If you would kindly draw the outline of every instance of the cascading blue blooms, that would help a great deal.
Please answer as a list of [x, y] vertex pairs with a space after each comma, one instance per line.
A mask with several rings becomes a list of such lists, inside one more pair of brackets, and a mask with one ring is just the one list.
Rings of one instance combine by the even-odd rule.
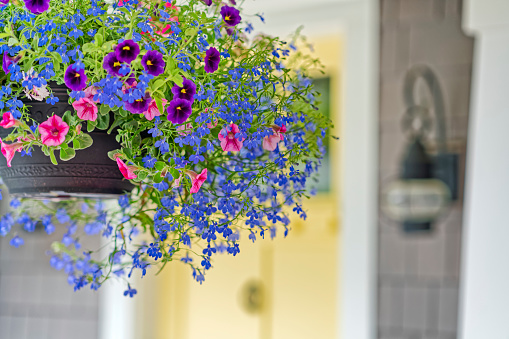
[[[215, 255], [226, 253], [234, 256], [240, 252], [239, 241], [242, 232], [252, 241], [282, 232], [286, 237], [290, 228], [290, 211], [307, 218], [300, 198], [307, 195], [319, 167], [330, 122], [316, 110], [312, 85], [307, 75], [310, 68], [319, 70], [319, 62], [300, 52], [292, 53], [285, 42], [260, 34], [254, 36], [252, 24], [242, 22], [239, 10], [218, 1], [184, 0], [177, 3], [146, 1], [141, 6], [137, 0], [116, 1], [112, 4], [96, 0], [26, 2], [26, 6], [10, 3], [0, 8], [0, 51], [3, 55], [3, 68], [7, 78], [0, 86], [0, 109], [25, 123], [17, 132], [35, 136], [23, 144], [22, 154], [29, 155], [31, 147], [42, 147], [35, 123], [30, 118], [20, 99], [28, 92], [48, 87], [49, 80], [67, 84], [73, 101], [87, 98], [99, 107], [100, 116], [114, 112], [122, 148], [110, 154], [112, 160], [120, 160], [119, 168], [134, 177], [135, 190], [120, 197], [117, 203], [94, 201], [40, 202], [11, 200], [12, 211], [0, 218], [0, 237], [11, 235], [10, 245], [23, 247], [22, 229], [31, 233], [40, 224], [48, 234], [67, 227], [61, 241], [52, 244], [51, 267], [64, 271], [76, 291], [88, 285], [94, 290], [113, 275], [125, 280], [127, 288], [123, 295], [132, 297], [137, 293], [128, 280], [136, 272], [144, 276], [150, 268], [156, 269], [170, 261], [179, 261], [190, 266], [195, 280], [202, 283]], [[80, 240], [83, 234], [92, 236], [100, 234], [110, 246], [111, 251], [106, 257], [82, 247]], [[83, 122], [74, 114], [66, 119], [73, 132]], [[49, 89], [45, 102], [52, 103], [58, 100]], [[66, 144], [77, 137], [77, 133], [67, 135]], [[33, 204], [44, 204], [43, 208], [34, 209]]]

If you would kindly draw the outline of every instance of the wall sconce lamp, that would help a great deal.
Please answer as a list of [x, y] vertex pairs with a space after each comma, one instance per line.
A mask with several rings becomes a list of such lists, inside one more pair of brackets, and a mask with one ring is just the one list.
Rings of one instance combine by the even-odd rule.
[[[404, 98], [407, 108], [402, 123], [403, 130], [408, 137], [409, 143], [401, 165], [401, 169], [399, 179], [390, 183], [383, 191], [381, 199], [381, 208], [392, 219], [402, 223], [405, 232], [431, 231], [433, 222], [440, 216], [450, 203], [458, 198], [458, 156], [448, 152], [447, 146], [444, 103], [442, 94], [437, 77], [429, 67], [420, 65], [410, 69], [405, 76], [404, 89]], [[423, 99], [415, 101], [416, 93], [416, 86], [419, 79], [423, 80], [433, 99], [433, 109], [428, 108]], [[435, 118], [437, 146], [436, 155], [429, 154], [423, 142], [430, 137], [432, 127], [430, 111], [434, 112]]]

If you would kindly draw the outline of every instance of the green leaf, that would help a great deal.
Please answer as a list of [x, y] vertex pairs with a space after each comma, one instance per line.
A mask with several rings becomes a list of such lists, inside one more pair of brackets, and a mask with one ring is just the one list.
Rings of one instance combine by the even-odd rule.
[[140, 147], [141, 145], [141, 137], [139, 133], [138, 133], [132, 138], [131, 142], [133, 149], [136, 149]]
[[185, 34], [187, 36], [193, 36], [197, 34], [199, 28], [197, 27], [194, 27], [186, 29]]
[[76, 153], [76, 152], [73, 148], [69, 148], [65, 149], [61, 148], [60, 151], [60, 159], [63, 161], [68, 161], [75, 157]]
[[91, 136], [85, 133], [82, 133], [76, 137], [73, 141], [73, 148], [76, 150], [80, 150], [85, 149], [89, 147], [93, 144], [93, 140]]
[[111, 110], [111, 108], [107, 105], [103, 104], [99, 106], [99, 111], [101, 115], [103, 115], [108, 114]]
[[8, 41], [8, 45], [9, 47], [17, 44], [18, 42], [19, 41], [15, 38], [10, 38]]
[[102, 46], [104, 42], [104, 38], [101, 32], [98, 32], [94, 37], [96, 45], [100, 47], [101, 46]]
[[162, 177], [160, 173], [158, 173], [153, 177], [153, 181], [156, 183], [160, 183], [162, 182], [164, 178]]
[[181, 87], [183, 86], [183, 77], [179, 74], [174, 76], [170, 79], [178, 86]]
[[148, 173], [143, 171], [141, 171], [137, 174], [137, 178], [141, 181], [147, 178]]
[[120, 150], [118, 149], [114, 150], [108, 152], [108, 156], [111, 160], [116, 161], [115, 155], [120, 153]]
[[138, 128], [139, 124], [137, 121], [133, 120], [130, 121], [124, 125], [125, 129], [130, 130], [136, 130]]
[[97, 128], [101, 130], [105, 130], [108, 129], [110, 120], [110, 115], [108, 114], [104, 115], [100, 115], [98, 116], [96, 121], [97, 123]]
[[155, 101], [158, 109], [161, 114], [164, 115], [164, 109], [163, 107], [161, 98], [155, 98]]
[[72, 115], [71, 111], [66, 111], [62, 117], [62, 120], [68, 124], [69, 125], [73, 124], [72, 123]]
[[174, 168], [170, 168], [169, 173], [170, 171], [170, 173], [174, 179], [177, 179], [180, 175], [179, 171]]
[[84, 54], [88, 54], [92, 53], [97, 50], [97, 47], [93, 44], [91, 43], [87, 43], [82, 46], [82, 50]]
[[10, 25], [11, 24], [8, 24], [4, 26], [4, 30], [8, 35], [12, 35], [12, 31]]
[[106, 51], [110, 51], [115, 43], [115, 41], [109, 41], [105, 42], [102, 46], [102, 49]]
[[166, 80], [162, 79], [160, 79], [156, 80], [152, 85], [151, 88], [152, 88], [154, 92], [165, 84]]
[[163, 169], [166, 165], [164, 162], [160, 161], [158, 161], [157, 163], [156, 161], [155, 167], [158, 171], [162, 171]]
[[89, 133], [93, 131], [97, 125], [97, 120], [95, 121], [90, 121], [90, 119], [87, 123], [87, 130]]
[[53, 150], [49, 150], [49, 153], [51, 161], [54, 165], [58, 165], [58, 163], [54, 154], [54, 151]]

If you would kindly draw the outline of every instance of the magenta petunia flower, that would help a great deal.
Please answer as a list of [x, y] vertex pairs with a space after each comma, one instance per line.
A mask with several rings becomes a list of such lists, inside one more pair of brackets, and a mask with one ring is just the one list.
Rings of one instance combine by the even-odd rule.
[[78, 117], [83, 120], [96, 121], [97, 118], [98, 108], [94, 101], [86, 97], [73, 102], [72, 106], [76, 109]]
[[1, 142], [1, 151], [2, 155], [6, 158], [8, 167], [11, 167], [11, 163], [14, 156], [17, 151], [21, 150], [22, 146], [23, 148], [23, 143], [19, 142], [16, 142], [11, 144], [7, 144], [0, 140]]
[[18, 62], [21, 58], [20, 56], [12, 57], [11, 58], [6, 50], [3, 55], [3, 59], [2, 68], [5, 74], [9, 74], [9, 67], [13, 64]]
[[40, 124], [38, 130], [41, 136], [41, 140], [44, 145], [51, 146], [57, 146], [63, 143], [67, 134], [69, 130], [68, 124], [63, 121], [59, 116], [53, 115], [45, 122]]
[[194, 96], [196, 93], [196, 86], [193, 81], [189, 80], [184, 77], [183, 83], [182, 87], [179, 87], [179, 86], [175, 84], [172, 88], [172, 92], [174, 95], [174, 99], [178, 98], [190, 101], [191, 104], [194, 103]]
[[137, 169], [136, 166], [129, 166], [124, 163], [121, 159], [117, 157], [116, 160], [119, 169], [124, 177], [124, 178], [129, 179], [133, 179], [137, 178], [137, 175], [133, 171]]
[[138, 44], [132, 40], [125, 40], [122, 42], [116, 47], [115, 52], [117, 59], [121, 62], [130, 63], [136, 59], [140, 52], [140, 49]]
[[12, 127], [19, 126], [20, 124], [20, 122], [14, 118], [11, 112], [5, 112], [2, 117], [2, 121], [0, 121], [0, 126], [7, 129]]
[[147, 92], [146, 92], [144, 97], [141, 98], [136, 100], [131, 103], [127, 101], [124, 101], [125, 107], [129, 112], [136, 114], [141, 114], [148, 110], [151, 102], [153, 101], [149, 93]]
[[163, 59], [163, 54], [158, 51], [154, 50], [150, 50], [143, 56], [142, 60], [142, 64], [147, 73], [154, 76], [158, 76], [164, 72], [165, 65], [165, 61]]
[[210, 47], [207, 51], [204, 60], [205, 66], [204, 68], [207, 73], [211, 73], [215, 72], [218, 68], [220, 61], [220, 55], [219, 51], [215, 48], [214, 47]]
[[[158, 108], [155, 100], [152, 100], [150, 104], [148, 109], [144, 112], [143, 113], [146, 119], [149, 120], [153, 120], [156, 116], [160, 116], [160, 112]], [[167, 103], [167, 100], [163, 98], [162, 101], [163, 110]]]
[[171, 101], [169, 106], [167, 109], [167, 114], [168, 112], [167, 119], [175, 124], [182, 124], [188, 119], [192, 112], [192, 106], [190, 101], [178, 98], [176, 98]]
[[103, 67], [110, 75], [117, 76], [122, 76], [119, 72], [120, 68], [121, 68], [122, 64], [118, 59], [115, 52], [111, 52], [104, 57], [103, 62]]
[[190, 192], [191, 193], [197, 193], [200, 189], [203, 183], [206, 181], [207, 177], [208, 170], [206, 168], [204, 169], [203, 169], [201, 173], [197, 174], [197, 173], [191, 170], [187, 170], [186, 173], [188, 175], [192, 182], [192, 186]]
[[86, 88], [87, 77], [85, 74], [83, 69], [79, 71], [77, 71], [73, 68], [74, 64], [70, 64], [67, 68], [64, 75], [64, 80], [67, 87], [74, 91], [80, 91]]
[[236, 8], [229, 6], [224, 6], [222, 7], [220, 12], [222, 16], [225, 23], [229, 26], [234, 26], [241, 22], [241, 18], [240, 13]]
[[0, 0], [0, 7], [2, 7], [8, 4], [9, 2], [9, 0]]
[[50, 4], [50, 0], [24, 0], [25, 5], [27, 9], [31, 12], [35, 14], [40, 14], [48, 10]]
[[240, 139], [237, 139], [236, 134], [240, 132], [239, 128], [236, 124], [232, 123], [231, 125], [226, 128], [223, 128], [219, 134], [218, 137], [221, 142], [221, 146], [223, 151], [232, 152], [236, 152], [240, 151], [243, 145], [244, 138]]

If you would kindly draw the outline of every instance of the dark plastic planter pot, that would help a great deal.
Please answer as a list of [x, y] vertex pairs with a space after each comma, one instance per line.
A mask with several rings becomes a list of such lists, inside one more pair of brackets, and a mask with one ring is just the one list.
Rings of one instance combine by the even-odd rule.
[[[106, 131], [96, 130], [90, 134], [93, 140], [93, 145], [85, 150], [76, 151], [76, 157], [66, 162], [59, 160], [59, 165], [53, 165], [49, 157], [45, 156], [39, 148], [33, 148], [32, 157], [26, 156], [22, 157], [18, 152], [12, 162], [12, 167], [7, 167], [5, 158], [2, 156], [0, 160], [0, 176], [12, 195], [20, 197], [41, 198], [59, 198], [63, 199], [73, 197], [100, 198], [113, 198], [127, 191], [131, 191], [134, 187], [130, 182], [124, 179], [116, 163], [109, 158], [107, 153], [120, 147], [113, 134], [108, 135]], [[61, 116], [68, 110], [75, 111], [68, 102], [67, 86], [51, 83], [51, 87], [55, 96], [59, 97], [59, 102], [54, 105], [50, 105], [40, 101], [23, 101], [26, 105], [31, 106], [30, 111], [32, 117], [39, 123], [44, 122], [49, 117], [54, 114]], [[0, 134], [2, 138], [8, 135], [11, 130], [1, 129]]]

